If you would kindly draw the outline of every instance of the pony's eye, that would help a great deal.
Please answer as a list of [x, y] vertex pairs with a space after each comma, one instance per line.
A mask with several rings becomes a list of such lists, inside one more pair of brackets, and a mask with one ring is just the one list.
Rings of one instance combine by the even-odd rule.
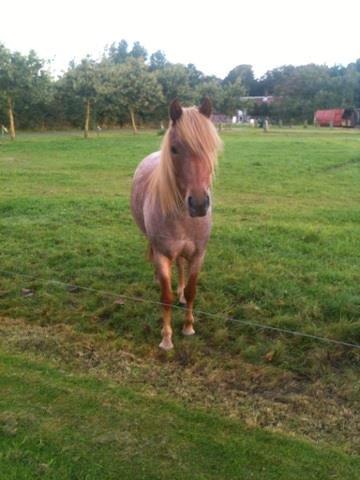
[[175, 154], [175, 156], [178, 152], [177, 148], [175, 146], [171, 146], [171, 153]]

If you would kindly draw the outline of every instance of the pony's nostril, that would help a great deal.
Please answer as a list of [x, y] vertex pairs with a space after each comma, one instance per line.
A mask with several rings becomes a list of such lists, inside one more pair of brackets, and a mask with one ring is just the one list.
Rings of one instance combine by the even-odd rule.
[[206, 212], [210, 205], [210, 199], [209, 195], [205, 194], [203, 198], [199, 200], [195, 197], [189, 196], [188, 199], [188, 205], [191, 211], [196, 213], [198, 214], [202, 212]]

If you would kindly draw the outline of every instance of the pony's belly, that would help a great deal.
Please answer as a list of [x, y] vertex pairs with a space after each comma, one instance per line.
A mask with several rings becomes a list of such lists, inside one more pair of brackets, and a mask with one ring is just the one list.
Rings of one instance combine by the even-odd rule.
[[198, 249], [196, 243], [188, 240], [183, 242], [182, 243], [181, 247], [178, 252], [177, 256], [181, 256], [189, 260], [197, 253], [199, 249]]
[[206, 247], [206, 240], [199, 242], [189, 239], [168, 239], [160, 236], [152, 237], [150, 235], [149, 239], [152, 246], [156, 251], [167, 257], [172, 261], [180, 256], [190, 260], [194, 257], [198, 255], [203, 253]]
[[149, 237], [150, 242], [152, 246], [155, 250], [171, 260], [174, 260], [180, 256], [189, 259], [195, 255], [198, 249], [194, 242], [187, 240], [180, 240], [166, 239], [159, 237]]

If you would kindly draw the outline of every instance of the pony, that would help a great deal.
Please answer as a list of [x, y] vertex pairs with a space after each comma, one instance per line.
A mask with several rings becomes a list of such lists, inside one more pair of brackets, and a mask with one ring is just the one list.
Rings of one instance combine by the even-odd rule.
[[149, 256], [155, 268], [155, 274], [161, 288], [162, 318], [162, 339], [159, 347], [165, 350], [173, 349], [171, 318], [173, 296], [171, 286], [172, 263], [176, 262], [178, 271], [178, 282], [177, 293], [181, 304], [185, 305], [185, 318], [182, 333], [187, 336], [195, 334], [194, 325], [193, 306], [196, 293], [197, 279], [204, 260], [207, 243], [209, 239], [212, 225], [211, 212], [212, 207], [211, 190], [212, 182], [217, 164], [217, 157], [222, 144], [215, 127], [211, 120], [212, 106], [209, 99], [205, 98], [199, 107], [184, 108], [176, 98], [169, 107], [170, 118], [169, 127], [164, 136], [160, 151], [151, 154], [142, 160], [134, 174], [131, 197], [131, 208], [134, 220], [149, 242]]

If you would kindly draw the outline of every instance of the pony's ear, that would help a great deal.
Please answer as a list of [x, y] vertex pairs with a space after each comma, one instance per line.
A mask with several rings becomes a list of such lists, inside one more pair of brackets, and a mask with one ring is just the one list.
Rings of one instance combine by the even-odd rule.
[[209, 98], [208, 97], [204, 97], [199, 108], [198, 107], [199, 112], [205, 116], [205, 117], [210, 118], [212, 113], [212, 104]]
[[171, 104], [169, 109], [170, 117], [173, 123], [175, 124], [180, 118], [182, 114], [182, 108], [180, 103], [178, 99], [174, 99]]

